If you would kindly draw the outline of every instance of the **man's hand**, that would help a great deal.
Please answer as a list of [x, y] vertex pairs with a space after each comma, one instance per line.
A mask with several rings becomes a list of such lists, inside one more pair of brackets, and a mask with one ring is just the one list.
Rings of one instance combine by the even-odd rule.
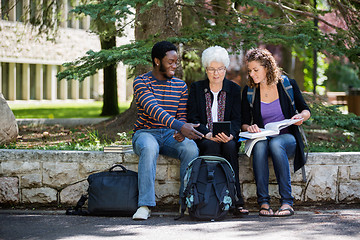
[[178, 142], [182, 142], [185, 138], [185, 137], [181, 132], [175, 131], [174, 136], [173, 134], [174, 139], [178, 141]]
[[210, 140], [214, 137], [212, 137], [212, 132], [209, 132], [203, 137]]
[[185, 123], [181, 128], [180, 130], [183, 135], [188, 138], [192, 140], [196, 139], [200, 139], [205, 136], [194, 128], [197, 127], [201, 124]]

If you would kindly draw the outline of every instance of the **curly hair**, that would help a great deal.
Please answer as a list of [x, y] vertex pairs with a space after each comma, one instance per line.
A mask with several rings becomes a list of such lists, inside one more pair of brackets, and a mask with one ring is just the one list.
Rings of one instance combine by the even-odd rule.
[[[265, 67], [266, 71], [267, 83], [269, 85], [275, 83], [276, 85], [280, 79], [281, 81], [281, 70], [277, 65], [275, 59], [271, 53], [266, 49], [254, 48], [256, 49], [250, 49], [247, 53], [245, 57], [245, 62], [247, 66], [250, 62], [255, 61], [259, 62], [261, 66]], [[248, 84], [251, 88], [255, 87], [258, 87], [259, 84], [256, 84], [253, 80], [249, 74], [248, 73], [248, 77], [249, 81]]]

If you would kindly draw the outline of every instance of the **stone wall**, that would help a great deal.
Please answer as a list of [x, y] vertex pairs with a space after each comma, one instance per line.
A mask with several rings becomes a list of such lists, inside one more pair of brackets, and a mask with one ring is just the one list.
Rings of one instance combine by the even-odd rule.
[[[13, 205], [25, 204], [75, 205], [81, 194], [85, 193], [88, 185], [86, 179], [89, 174], [106, 170], [117, 163], [122, 164], [131, 170], [137, 171], [138, 157], [131, 152], [123, 153], [105, 153], [97, 151], [54, 151], [32, 150], [10, 150], [0, 149], [0, 204]], [[360, 203], [360, 152], [354, 153], [310, 153], [306, 167], [307, 183], [302, 182], [301, 170], [292, 175], [293, 194], [297, 204], [314, 202], [323, 203]], [[156, 179], [156, 196], [158, 204], [177, 204], [178, 200], [179, 176], [179, 161], [175, 159], [159, 156]], [[252, 173], [251, 160], [244, 155], [240, 155], [239, 159], [240, 167], [240, 176], [244, 198], [247, 203], [256, 203], [256, 189]], [[279, 196], [273, 169], [270, 173], [270, 195], [275, 198]]]

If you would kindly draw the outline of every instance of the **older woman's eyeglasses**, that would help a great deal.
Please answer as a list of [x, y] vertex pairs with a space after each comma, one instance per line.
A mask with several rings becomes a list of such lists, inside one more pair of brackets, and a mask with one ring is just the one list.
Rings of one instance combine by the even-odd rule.
[[213, 68], [208, 68], [206, 69], [208, 73], [213, 74], [214, 74], [216, 73], [214, 72], [223, 73], [227, 70], [226, 69], [225, 67], [221, 67], [217, 69]]

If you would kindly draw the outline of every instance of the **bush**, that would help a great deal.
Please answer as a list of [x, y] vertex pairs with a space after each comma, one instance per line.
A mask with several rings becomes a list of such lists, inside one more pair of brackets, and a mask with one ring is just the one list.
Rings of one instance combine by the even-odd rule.
[[350, 86], [355, 87], [360, 87], [360, 80], [358, 76], [358, 71], [355, 70], [352, 66], [348, 64], [344, 64], [338, 61], [332, 61], [324, 74], [327, 76], [327, 80], [323, 83], [327, 88], [330, 91], [347, 91]]
[[311, 118], [304, 124], [304, 128], [307, 134], [309, 142], [310, 152], [323, 152], [360, 151], [360, 145], [358, 144], [360, 141], [360, 117], [352, 113], [344, 114], [339, 110], [339, 106], [332, 106], [326, 105], [326, 101], [320, 97], [315, 97], [305, 94], [303, 94], [311, 110]]

